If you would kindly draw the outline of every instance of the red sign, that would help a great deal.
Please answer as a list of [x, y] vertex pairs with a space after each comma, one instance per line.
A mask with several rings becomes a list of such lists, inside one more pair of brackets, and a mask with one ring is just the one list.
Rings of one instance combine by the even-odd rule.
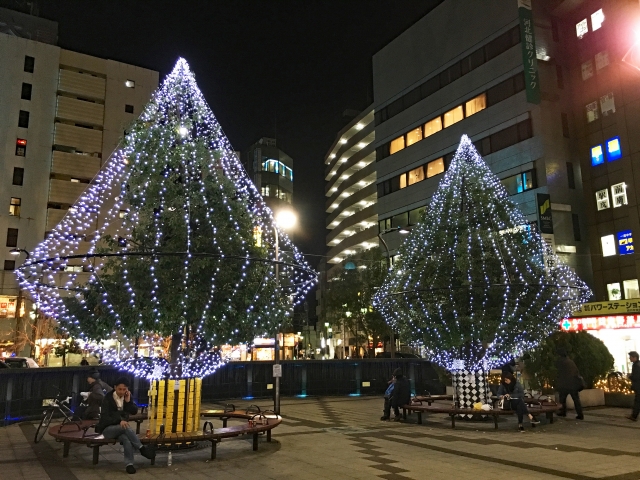
[[617, 315], [613, 316], [582, 317], [576, 318], [567, 318], [560, 322], [561, 328], [565, 331], [596, 330], [607, 329], [617, 329], [640, 328], [640, 315]]

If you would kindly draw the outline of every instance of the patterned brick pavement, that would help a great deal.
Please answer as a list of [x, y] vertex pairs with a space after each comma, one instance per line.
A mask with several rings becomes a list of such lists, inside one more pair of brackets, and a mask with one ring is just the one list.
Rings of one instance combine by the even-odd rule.
[[[584, 422], [579, 422], [570, 417], [518, 433], [515, 418], [502, 419], [498, 432], [494, 430], [492, 421], [481, 423], [459, 421], [456, 430], [451, 430], [449, 419], [443, 415], [427, 416], [424, 425], [417, 425], [411, 417], [406, 423], [379, 422], [383, 402], [378, 398], [326, 398], [282, 399], [283, 424], [274, 431], [272, 444], [261, 439], [259, 452], [252, 452], [250, 438], [224, 440], [218, 447], [217, 460], [209, 461], [209, 447], [173, 453], [173, 464], [168, 468], [165, 452], [159, 452], [155, 467], [140, 456], [136, 456], [138, 472], [133, 478], [124, 472], [121, 447], [102, 447], [99, 466], [91, 465], [91, 449], [72, 444], [69, 458], [62, 459], [62, 445], [48, 437], [36, 446], [32, 443], [35, 427], [29, 422], [0, 429], [0, 480], [81, 480], [131, 478], [141, 479], [172, 478], [188, 480], [214, 479], [389, 479], [540, 479], [546, 478], [640, 480], [640, 426], [625, 419], [626, 410], [607, 408], [587, 410]], [[269, 402], [264, 400], [256, 403], [269, 409]], [[236, 406], [246, 406], [250, 402], [235, 401]]]

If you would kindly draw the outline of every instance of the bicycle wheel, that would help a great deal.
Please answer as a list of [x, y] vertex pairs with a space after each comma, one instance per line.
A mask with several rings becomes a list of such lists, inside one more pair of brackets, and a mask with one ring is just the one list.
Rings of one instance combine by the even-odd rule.
[[35, 434], [34, 443], [38, 443], [44, 436], [51, 422], [54, 411], [53, 409], [48, 409], [50, 410], [45, 411], [42, 419]]

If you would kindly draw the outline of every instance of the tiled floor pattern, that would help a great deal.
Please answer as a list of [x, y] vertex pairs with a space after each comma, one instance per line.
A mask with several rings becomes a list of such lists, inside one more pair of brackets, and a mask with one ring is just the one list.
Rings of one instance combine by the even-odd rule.
[[[326, 398], [282, 399], [283, 424], [274, 431], [273, 442], [268, 443], [261, 437], [259, 452], [251, 451], [251, 438], [226, 439], [218, 447], [216, 461], [210, 461], [208, 445], [187, 451], [174, 452], [172, 466], [167, 466], [167, 452], [159, 452], [155, 467], [140, 457], [136, 457], [138, 472], [133, 478], [124, 472], [121, 447], [102, 447], [99, 466], [91, 466], [91, 449], [73, 444], [68, 459], [62, 459], [62, 445], [48, 437], [36, 446], [32, 443], [35, 427], [29, 423], [0, 428], [0, 480], [82, 480], [130, 478], [141, 479], [172, 478], [186, 480], [217, 479], [380, 479], [395, 480], [418, 479], [491, 479], [502, 478], [512, 480], [564, 478], [582, 480], [598, 478], [616, 480], [640, 480], [640, 426], [625, 419], [626, 410], [605, 408], [588, 410], [584, 422], [568, 418], [519, 433], [514, 418], [502, 419], [498, 432], [494, 430], [492, 421], [478, 423], [459, 421], [456, 430], [451, 429], [449, 420], [445, 415], [425, 416], [423, 425], [417, 425], [411, 416], [406, 423], [380, 422], [382, 400], [378, 398]], [[249, 402], [233, 401], [237, 407], [248, 406]], [[268, 401], [258, 401], [261, 407], [272, 408]]]

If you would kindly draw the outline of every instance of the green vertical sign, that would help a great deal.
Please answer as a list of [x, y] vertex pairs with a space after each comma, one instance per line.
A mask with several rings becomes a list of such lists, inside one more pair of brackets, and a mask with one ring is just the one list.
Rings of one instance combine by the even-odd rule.
[[533, 22], [531, 6], [531, 0], [517, 0], [519, 16], [521, 41], [526, 89], [527, 102], [535, 104], [539, 104], [541, 100], [540, 84], [537, 63]]

